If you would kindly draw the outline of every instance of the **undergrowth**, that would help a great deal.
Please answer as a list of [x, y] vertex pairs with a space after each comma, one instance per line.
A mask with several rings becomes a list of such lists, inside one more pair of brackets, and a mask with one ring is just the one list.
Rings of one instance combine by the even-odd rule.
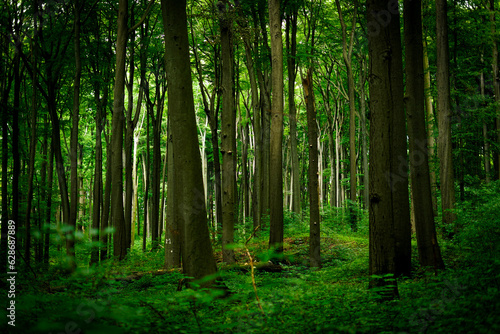
[[[308, 244], [309, 240], [307, 214], [301, 216], [287, 212], [285, 216], [285, 228], [284, 259], [281, 272], [256, 271], [254, 276], [259, 302], [252, 284], [252, 274], [247, 269], [249, 260], [242, 245], [251, 233], [251, 220], [239, 226], [235, 247], [239, 266], [227, 266], [221, 262], [220, 245], [215, 245], [216, 258], [219, 262], [219, 274], [230, 293], [221, 296], [221, 290], [201, 290], [179, 289], [183, 275], [179, 270], [161, 271], [163, 264], [163, 250], [142, 253], [141, 240], [137, 240], [131, 254], [121, 263], [106, 262], [98, 267], [80, 267], [73, 275], [67, 275], [56, 262], [47, 270], [36, 275], [27, 268], [19, 271], [16, 298], [16, 331], [20, 333], [310, 333], [500, 333], [500, 183], [495, 184], [470, 191], [469, 200], [457, 206], [457, 231], [451, 240], [439, 239], [447, 269], [437, 273], [419, 269], [415, 243], [413, 261], [414, 277], [398, 279], [399, 299], [381, 303], [376, 291], [368, 290], [368, 222], [364, 212], [356, 233], [350, 231], [349, 223], [341, 209], [323, 210], [321, 250], [323, 267], [319, 270], [308, 267]], [[249, 251], [261, 264], [274, 256], [267, 248], [268, 231], [265, 227], [248, 245]]]

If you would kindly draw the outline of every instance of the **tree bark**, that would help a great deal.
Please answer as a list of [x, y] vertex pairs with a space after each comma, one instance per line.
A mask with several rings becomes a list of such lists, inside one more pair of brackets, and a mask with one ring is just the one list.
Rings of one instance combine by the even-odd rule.
[[442, 214], [442, 219], [444, 226], [451, 229], [456, 218], [453, 212], [455, 201], [454, 176], [452, 154], [451, 129], [451, 116], [449, 59], [448, 31], [447, 18], [447, 4], [446, 0], [436, 0], [436, 30], [437, 35], [436, 39], [437, 51], [437, 73], [436, 73], [438, 97], [437, 105], [438, 111], [438, 154], [440, 162], [440, 178], [441, 182], [440, 186], [441, 192]]
[[294, 8], [291, 14], [288, 15], [286, 19], [286, 42], [288, 58], [287, 59], [288, 87], [288, 100], [289, 112], [290, 134], [291, 173], [291, 200], [290, 211], [300, 214], [301, 210], [300, 187], [300, 169], [297, 146], [297, 113], [295, 101], [295, 82], [297, 71], [296, 59], [297, 47], [297, 23], [298, 9]]
[[[183, 239], [182, 258], [184, 272], [189, 276], [198, 279], [215, 274], [217, 270], [210, 241], [204, 197], [200, 155], [198, 145], [189, 54], [189, 48], [187, 28], [186, 1], [162, 0], [162, 14], [164, 25], [166, 70], [168, 86], [168, 109], [170, 113], [173, 145], [174, 178], [180, 186], [175, 188], [175, 197], [179, 207], [179, 222]], [[209, 280], [208, 284], [214, 280], [213, 276]]]
[[433, 104], [431, 88], [431, 75], [427, 50], [428, 50], [427, 44], [425, 40], [423, 40], [424, 46], [423, 50], [424, 58], [424, 86], [425, 98], [427, 130], [427, 140], [428, 154], [430, 162], [430, 173], [431, 191], [433, 206], [433, 211], [435, 218], [437, 215], [437, 182], [435, 169], [432, 161], [435, 157], [435, 119], [433, 109]]
[[[371, 107], [370, 128], [370, 165], [369, 186], [370, 196], [369, 219], [369, 267], [370, 275], [407, 274], [411, 264], [408, 249], [410, 245], [410, 227], [406, 167], [406, 151], [401, 152], [402, 146], [406, 147], [406, 140], [404, 136], [403, 81], [402, 57], [399, 22], [399, 12], [397, 6], [391, 6], [384, 0], [367, 0], [367, 12], [369, 51], [369, 83]], [[396, 282], [383, 277], [370, 281], [370, 287], [388, 285], [393, 286], [382, 294], [384, 298], [395, 298], [398, 294]], [[404, 145], [396, 145], [397, 140]], [[378, 23], [383, 19], [385, 24]], [[401, 161], [395, 164], [398, 157]]]
[[[497, 141], [497, 145], [500, 145], [500, 109], [499, 105], [500, 101], [500, 77], [498, 61], [499, 61], [499, 56], [498, 45], [496, 37], [496, 30], [495, 7], [495, 0], [490, 0], [489, 3], [490, 18], [492, 42], [492, 70], [495, 101], [497, 105], [496, 108], [497, 115], [496, 119]], [[496, 172], [499, 180], [500, 178], [500, 154], [496, 154], [497, 159], [496, 164], [498, 169]]]
[[116, 57], [115, 80], [113, 95], [112, 138], [112, 163], [111, 167], [112, 171], [112, 178], [111, 209], [115, 230], [113, 238], [114, 257], [120, 260], [124, 259], [130, 247], [127, 236], [127, 230], [129, 233], [131, 228], [127, 229], [124, 212], [123, 197], [123, 159], [122, 155], [123, 147], [123, 137], [125, 116], [124, 115], [124, 107], [125, 69], [126, 49], [128, 34], [127, 18], [128, 8], [128, 0], [120, 0], [118, 11], [118, 31], [116, 47]]
[[280, 0], [269, 0], [269, 13], [271, 41], [272, 73], [272, 97], [271, 116], [272, 120], [271, 125], [270, 148], [270, 169], [273, 173], [273, 177], [270, 180], [270, 232], [269, 247], [277, 247], [277, 252], [282, 252], [283, 248], [283, 180], [282, 151], [283, 125], [283, 51], [281, 27]]
[[261, 120], [259, 106], [259, 98], [257, 81], [255, 76], [255, 72], [250, 43], [248, 39], [244, 39], [246, 62], [252, 95], [251, 100], [253, 115], [254, 148], [255, 156], [255, 161], [253, 189], [253, 197], [252, 201], [253, 205], [253, 225], [254, 229], [261, 225], [262, 209], [261, 197], [262, 193], [261, 185], [262, 181], [262, 171], [261, 167], [262, 161], [262, 153], [261, 149], [262, 145], [262, 141]]
[[313, 86], [313, 73], [312, 66], [308, 69], [306, 76], [302, 78], [302, 82], [304, 90], [304, 96], [306, 104], [307, 115], [309, 154], [308, 183], [309, 194], [310, 214], [309, 220], [310, 224], [309, 249], [309, 259], [311, 267], [321, 267], [320, 248], [320, 205], [319, 186], [318, 163], [318, 141], [316, 113]]
[[[78, 137], [80, 98], [80, 87], [82, 68], [80, 52], [80, 32], [81, 28], [80, 17], [80, 0], [75, 0], [74, 3], [75, 18], [74, 27], [74, 45], [75, 67], [75, 75], [73, 83], [73, 100], [72, 123], [70, 147], [70, 162], [71, 168], [70, 179], [70, 210], [69, 225], [73, 229], [66, 234], [66, 242], [68, 255], [72, 254], [74, 257], [74, 250], [70, 250], [74, 247], [75, 239], [74, 241], [78, 214], [79, 190], [78, 165]], [[73, 259], [69, 261], [75, 261]]]
[[350, 201], [349, 206], [351, 229], [355, 233], [357, 230], [356, 204], [357, 199], [356, 154], [356, 126], [355, 117], [356, 113], [355, 104], [355, 94], [354, 77], [352, 67], [352, 52], [354, 40], [354, 36], [357, 14], [357, 0], [354, 4], [354, 10], [349, 45], [347, 43], [347, 38], [346, 25], [344, 21], [342, 11], [339, 0], [336, 0], [336, 4], [342, 29], [343, 53], [343, 57], [346, 67], [348, 82], [349, 121], [349, 144], [350, 166]]
[[405, 103], [408, 119], [408, 127], [410, 162], [411, 185], [413, 210], [415, 219], [415, 225], [420, 263], [423, 267], [432, 267], [436, 269], [444, 269], [444, 265], [437, 240], [432, 203], [432, 199], [427, 144], [427, 137], [425, 121], [424, 67], [423, 60], [421, 5], [421, 0], [404, 0], [404, 30], [406, 58], [406, 92]]
[[165, 232], [165, 268], [167, 269], [180, 267], [181, 263], [181, 252], [182, 246], [181, 233], [179, 223], [179, 219], [174, 215], [176, 214], [175, 207], [175, 186], [176, 184], [174, 174], [173, 137], [172, 139], [171, 120], [171, 116], [169, 112], [168, 119], [167, 160], [167, 209], [166, 218], [167, 222]]
[[234, 243], [234, 225], [237, 217], [236, 214], [238, 202], [236, 188], [236, 162], [237, 158], [236, 145], [236, 116], [233, 75], [233, 66], [234, 61], [232, 39], [232, 21], [229, 17], [230, 13], [226, 12], [225, 5], [222, 5], [223, 11], [219, 6], [219, 17], [221, 28], [221, 46], [222, 68], [222, 98], [223, 100], [221, 120], [221, 150], [223, 162], [222, 167], [222, 246], [223, 262], [230, 264], [235, 262], [234, 249], [226, 249], [226, 245]]

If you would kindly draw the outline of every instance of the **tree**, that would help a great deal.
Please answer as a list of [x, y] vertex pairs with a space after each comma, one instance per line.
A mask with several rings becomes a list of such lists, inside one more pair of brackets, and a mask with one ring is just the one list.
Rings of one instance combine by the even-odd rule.
[[347, 30], [339, 0], [335, 0], [342, 29], [343, 57], [347, 72], [348, 84], [349, 119], [349, 143], [350, 165], [350, 202], [349, 207], [352, 231], [357, 231], [357, 218], [355, 212], [355, 204], [357, 199], [356, 154], [356, 126], [355, 117], [356, 113], [355, 104], [355, 95], [354, 76], [352, 66], [352, 53], [354, 42], [354, 37], [357, 14], [357, 1], [354, 2], [354, 10], [350, 35], [349, 46], [347, 43]]
[[79, 189], [78, 174], [78, 138], [80, 100], [80, 92], [82, 69], [80, 46], [80, 38], [81, 24], [80, 17], [81, 5], [79, 0], [74, 0], [74, 7], [75, 16], [74, 29], [74, 44], [75, 66], [75, 74], [73, 84], [73, 100], [72, 121], [72, 125], [70, 146], [70, 165], [71, 163], [70, 184], [70, 212], [69, 223], [73, 232], [67, 234], [66, 240], [68, 249], [73, 249], [73, 254], [71, 254], [74, 258], [74, 248], [75, 238], [74, 234], [76, 227], [78, 208], [78, 193]]
[[300, 178], [300, 168], [298, 156], [297, 141], [297, 113], [295, 101], [295, 80], [297, 72], [297, 63], [296, 59], [297, 49], [297, 28], [298, 6], [297, 4], [292, 4], [292, 7], [286, 17], [286, 41], [287, 55], [288, 91], [288, 99], [290, 130], [290, 143], [291, 165], [291, 197], [290, 210], [296, 213], [300, 213], [301, 209]]
[[117, 259], [121, 260], [125, 257], [130, 246], [127, 242], [127, 235], [131, 228], [127, 228], [125, 219], [123, 201], [123, 160], [122, 156], [123, 142], [124, 122], [125, 118], [124, 113], [124, 99], [125, 77], [126, 73], [125, 69], [126, 49], [128, 34], [127, 15], [128, 17], [128, 0], [120, 0], [118, 11], [118, 30], [116, 46], [116, 57], [115, 82], [113, 92], [112, 138], [111, 143], [112, 147], [111, 168], [112, 187], [111, 194], [111, 208], [115, 231], [113, 238], [114, 255]]
[[[495, 0], [489, 0], [490, 22], [491, 27], [492, 49], [492, 68], [493, 82], [495, 101], [497, 105], [496, 109], [497, 111], [496, 123], [497, 137], [497, 145], [500, 145], [500, 107], [498, 107], [500, 100], [500, 82], [499, 63], [498, 65], [499, 58], [498, 45], [496, 35], [496, 31], [495, 6]], [[498, 168], [496, 172], [500, 180], [500, 153], [497, 153], [497, 159], [496, 164]]]
[[280, 0], [269, 0], [269, 14], [271, 41], [272, 73], [272, 95], [271, 118], [270, 169], [273, 173], [273, 177], [270, 180], [270, 231], [269, 247], [277, 247], [278, 252], [282, 252], [283, 236], [283, 187], [282, 152], [283, 124], [283, 51], [281, 25]]
[[164, 24], [165, 44], [165, 57], [168, 88], [168, 110], [170, 114], [173, 146], [174, 177], [176, 182], [174, 197], [178, 202], [176, 206], [181, 228], [183, 269], [188, 276], [197, 279], [216, 273], [216, 266], [211, 247], [203, 191], [203, 181], [201, 169], [201, 160], [198, 146], [196, 122], [194, 109], [187, 26], [186, 1], [162, 0], [162, 15]]
[[232, 42], [232, 21], [224, 3], [218, 1], [221, 36], [222, 78], [222, 92], [223, 104], [222, 109], [221, 132], [222, 141], [221, 146], [221, 151], [223, 160], [222, 171], [222, 223], [223, 235], [222, 239], [223, 255], [223, 261], [227, 263], [235, 263], [234, 249], [226, 249], [226, 245], [230, 244], [234, 242], [234, 225], [237, 217], [236, 213], [238, 204], [236, 186], [236, 162], [237, 158], [236, 145], [236, 110], [235, 105], [233, 71], [234, 58]]
[[436, 76], [438, 96], [437, 105], [438, 113], [438, 155], [440, 163], [440, 183], [442, 210], [442, 219], [444, 226], [449, 227], [453, 224], [456, 218], [453, 212], [455, 201], [454, 176], [453, 166], [451, 128], [451, 113], [449, 57], [448, 33], [447, 14], [447, 0], [436, 0], [436, 42], [437, 48], [436, 52], [437, 66]]
[[422, 33], [421, 0], [404, 0], [404, 31], [406, 62], [406, 92], [405, 103], [408, 120], [408, 127], [410, 162], [411, 188], [415, 219], [416, 232], [420, 262], [422, 266], [431, 266], [437, 269], [443, 269], [444, 265], [437, 240], [434, 220], [427, 145], [427, 137], [425, 119], [424, 71]]
[[[398, 150], [397, 141], [406, 143], [405, 138], [400, 136], [404, 133], [403, 85], [401, 44], [399, 26], [399, 13], [397, 1], [367, 0], [367, 22], [370, 66], [369, 71], [369, 89], [371, 105], [370, 130], [370, 165], [369, 186], [370, 196], [369, 219], [369, 274], [379, 276], [371, 281], [371, 286], [388, 285], [392, 287], [385, 292], [388, 299], [398, 295], [397, 285], [383, 277], [388, 274], [406, 274], [411, 264], [407, 248], [410, 244], [410, 235], [407, 178], [405, 172], [406, 154]], [[400, 159], [399, 165], [395, 164], [396, 157]], [[403, 197], [399, 203], [397, 197]], [[406, 187], [406, 193], [402, 187]], [[403, 173], [399, 174], [401, 168]]]
[[313, 69], [312, 64], [307, 71], [306, 77], [301, 78], [304, 89], [304, 95], [306, 103], [307, 114], [309, 157], [308, 180], [310, 211], [310, 216], [309, 257], [311, 267], [321, 267], [320, 248], [320, 209], [318, 165], [318, 142], [316, 112], [313, 85], [313, 79], [312, 75]]

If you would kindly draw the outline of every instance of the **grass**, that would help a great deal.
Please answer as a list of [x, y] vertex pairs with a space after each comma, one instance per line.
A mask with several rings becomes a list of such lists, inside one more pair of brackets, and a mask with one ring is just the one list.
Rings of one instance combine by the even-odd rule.
[[[400, 299], [388, 302], [380, 302], [375, 291], [368, 289], [368, 239], [366, 214], [361, 220], [358, 233], [351, 233], [340, 212], [325, 211], [323, 216], [321, 248], [323, 266], [320, 270], [308, 268], [308, 220], [290, 213], [285, 214], [285, 235], [284, 252], [288, 261], [283, 271], [278, 273], [256, 272], [255, 277], [259, 302], [254, 291], [250, 272], [220, 264], [220, 249], [216, 248], [220, 276], [232, 293], [222, 299], [219, 291], [178, 289], [179, 281], [184, 276], [178, 271], [174, 270], [158, 275], [154, 275], [163, 265], [163, 251], [142, 253], [139, 239], [128, 259], [118, 264], [107, 262], [98, 267], [80, 269], [69, 277], [55, 263], [49, 270], [35, 278], [29, 270], [19, 271], [16, 298], [16, 331], [22, 333], [309, 333], [500, 333], [500, 223], [498, 215], [500, 202], [500, 186], [496, 185], [474, 195], [479, 197], [461, 205], [457, 211], [460, 232], [451, 240], [440, 240], [447, 268], [444, 272], [430, 273], [418, 267], [415, 242], [413, 252], [414, 277], [398, 280]], [[249, 243], [250, 252], [263, 262], [268, 259], [267, 240], [268, 232], [264, 230]], [[236, 242], [241, 243], [249, 235], [250, 227], [240, 226]], [[243, 264], [248, 261], [243, 248], [236, 248], [238, 263]], [[126, 281], [115, 280], [139, 272], [148, 273], [137, 279]]]

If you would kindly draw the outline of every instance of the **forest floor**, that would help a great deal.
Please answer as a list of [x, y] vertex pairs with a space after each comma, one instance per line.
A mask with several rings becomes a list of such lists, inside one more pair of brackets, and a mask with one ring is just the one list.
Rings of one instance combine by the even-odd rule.
[[[130, 256], [119, 264], [109, 262], [93, 268], [80, 267], [73, 275], [66, 276], [57, 262], [45, 273], [36, 275], [28, 269], [19, 274], [16, 289], [16, 328], [8, 327], [10, 332], [29, 333], [294, 333], [500, 333], [500, 191], [500, 184], [471, 194], [471, 200], [461, 205], [457, 211], [460, 230], [451, 240], [439, 239], [447, 270], [436, 272], [419, 267], [415, 239], [413, 245], [413, 277], [398, 279], [399, 299], [381, 302], [378, 291], [368, 289], [368, 222], [365, 214], [356, 233], [350, 232], [340, 210], [327, 210], [323, 212], [322, 240], [322, 269], [312, 269], [307, 266], [308, 250], [308, 220], [286, 212], [284, 255], [279, 273], [256, 270], [253, 277], [248, 265], [249, 261], [243, 245], [235, 246], [239, 266], [231, 267], [218, 263], [220, 277], [231, 293], [224, 296], [221, 290], [193, 290], [185, 288], [178, 292], [182, 275], [178, 270], [163, 271], [163, 251], [142, 253], [139, 239]], [[267, 248], [267, 231], [263, 231], [248, 243], [249, 252], [258, 258], [260, 264], [265, 263], [274, 255]], [[239, 227], [237, 241], [243, 242], [248, 237], [250, 222]], [[82, 242], [79, 246], [82, 263], [88, 247]]]

